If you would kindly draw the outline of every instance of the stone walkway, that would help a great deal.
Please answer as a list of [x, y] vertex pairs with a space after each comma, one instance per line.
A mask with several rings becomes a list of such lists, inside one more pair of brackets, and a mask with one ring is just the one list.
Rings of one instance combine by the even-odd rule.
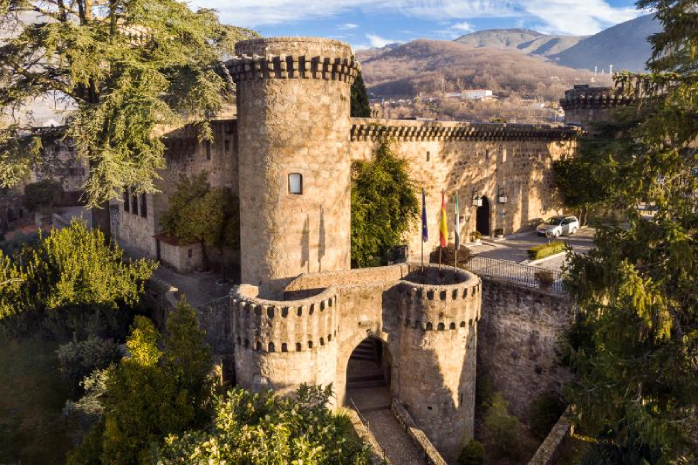
[[394, 416], [390, 409], [382, 409], [366, 413], [364, 416], [368, 422], [368, 426], [371, 431], [382, 448], [383, 448], [390, 463], [396, 465], [427, 465], [426, 461], [412, 440], [402, 428]]

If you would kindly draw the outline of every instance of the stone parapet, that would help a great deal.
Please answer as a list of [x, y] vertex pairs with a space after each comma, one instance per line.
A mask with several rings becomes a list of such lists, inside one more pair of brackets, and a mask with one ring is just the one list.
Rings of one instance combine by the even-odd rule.
[[440, 268], [434, 265], [426, 265], [423, 273], [418, 265], [412, 265], [410, 274], [402, 279], [398, 288], [401, 317], [404, 326], [427, 331], [435, 331], [454, 330], [471, 326], [480, 318], [479, 305], [472, 304], [480, 301], [481, 285], [480, 279], [475, 275], [466, 271], [449, 267]]
[[402, 141], [463, 140], [499, 141], [518, 140], [542, 140], [551, 141], [572, 139], [579, 133], [575, 128], [538, 124], [481, 123], [463, 122], [429, 121], [407, 120], [389, 120], [362, 118], [351, 118], [351, 141], [375, 140], [386, 137]]
[[429, 465], [447, 465], [447, 463], [442, 457], [431, 442], [427, 437], [422, 430], [417, 427], [407, 410], [397, 401], [394, 398], [391, 404], [391, 410], [393, 414], [415, 444], [422, 453], [425, 460]]
[[236, 45], [236, 56], [226, 64], [235, 82], [250, 81], [260, 79], [312, 79], [335, 80], [352, 83], [361, 68], [349, 45], [340, 41], [314, 38], [268, 38], [266, 39], [255, 39], [241, 42]]
[[610, 87], [578, 87], [565, 92], [565, 97], [559, 101], [561, 106], [565, 111], [584, 109], [605, 109], [634, 104], [637, 100], [635, 96], [626, 95]]
[[312, 297], [290, 301], [275, 301], [258, 298], [258, 287], [249, 285], [241, 285], [234, 288], [232, 296], [233, 328], [236, 345], [242, 349], [263, 352], [298, 352], [318, 349], [330, 343], [336, 337], [337, 311], [337, 295], [331, 287]]

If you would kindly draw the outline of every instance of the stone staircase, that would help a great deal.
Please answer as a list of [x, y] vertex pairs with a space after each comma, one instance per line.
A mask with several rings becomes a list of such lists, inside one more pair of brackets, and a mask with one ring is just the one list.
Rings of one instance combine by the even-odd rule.
[[350, 358], [348, 367], [347, 390], [371, 388], [386, 386], [386, 382], [378, 361], [378, 352], [379, 348], [373, 340], [366, 339], [355, 349]]

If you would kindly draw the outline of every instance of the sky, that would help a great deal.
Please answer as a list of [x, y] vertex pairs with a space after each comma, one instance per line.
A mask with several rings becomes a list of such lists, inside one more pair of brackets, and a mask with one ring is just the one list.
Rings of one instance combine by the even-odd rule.
[[334, 38], [348, 42], [356, 49], [384, 46], [389, 43], [406, 42], [421, 38], [451, 40], [473, 31], [497, 28], [526, 28], [549, 34], [576, 35], [591, 35], [609, 27], [646, 13], [635, 9], [634, 0], [190, 0], [191, 7], [216, 9], [224, 23], [253, 28], [264, 36], [310, 36]]

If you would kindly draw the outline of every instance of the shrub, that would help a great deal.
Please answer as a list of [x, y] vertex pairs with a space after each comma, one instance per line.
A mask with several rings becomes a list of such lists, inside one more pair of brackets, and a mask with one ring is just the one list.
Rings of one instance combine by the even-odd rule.
[[63, 192], [63, 188], [61, 183], [52, 179], [49, 179], [28, 184], [25, 187], [24, 195], [22, 200], [25, 207], [31, 211], [35, 211], [50, 207], [60, 202]]
[[458, 465], [481, 465], [483, 462], [485, 449], [482, 443], [476, 440], [471, 440], [462, 450], [458, 458]]
[[508, 403], [499, 392], [493, 396], [492, 402], [485, 419], [485, 424], [493, 439], [493, 445], [495, 446], [497, 453], [504, 455], [517, 455], [518, 449], [516, 446], [519, 427], [519, 420], [508, 413]]
[[561, 399], [554, 393], [549, 392], [540, 395], [529, 405], [528, 414], [531, 432], [540, 439], [544, 439], [548, 434], [552, 428], [564, 411], [565, 406]]
[[[453, 266], [455, 262], [455, 245], [451, 244], [441, 250], [441, 264]], [[458, 251], [458, 267], [461, 268], [471, 260], [472, 255], [469, 249], [462, 245]], [[429, 256], [430, 263], [439, 263], [439, 246], [436, 246]]]
[[537, 260], [556, 254], [565, 250], [567, 245], [562, 241], [553, 241], [548, 244], [544, 244], [537, 246], [531, 247], [528, 252], [529, 259], [533, 260]]
[[490, 380], [486, 376], [482, 375], [478, 375], [476, 378], [476, 405], [483, 407], [489, 407], [495, 394], [494, 387]]
[[537, 270], [534, 275], [536, 280], [542, 288], [547, 288], [551, 286], [554, 282], [555, 278], [553, 271], [545, 269]]
[[479, 240], [482, 236], [482, 234], [478, 231], [472, 231], [470, 234], [470, 240], [473, 241]]
[[495, 236], [504, 235], [504, 230], [502, 228], [498, 228], [494, 230], [494, 234]]
[[82, 390], [80, 383], [95, 370], [103, 369], [116, 362], [121, 358], [121, 352], [117, 344], [112, 340], [95, 337], [91, 337], [86, 340], [78, 342], [70, 342], [60, 345], [57, 351], [62, 374], [73, 394], [80, 394]]

